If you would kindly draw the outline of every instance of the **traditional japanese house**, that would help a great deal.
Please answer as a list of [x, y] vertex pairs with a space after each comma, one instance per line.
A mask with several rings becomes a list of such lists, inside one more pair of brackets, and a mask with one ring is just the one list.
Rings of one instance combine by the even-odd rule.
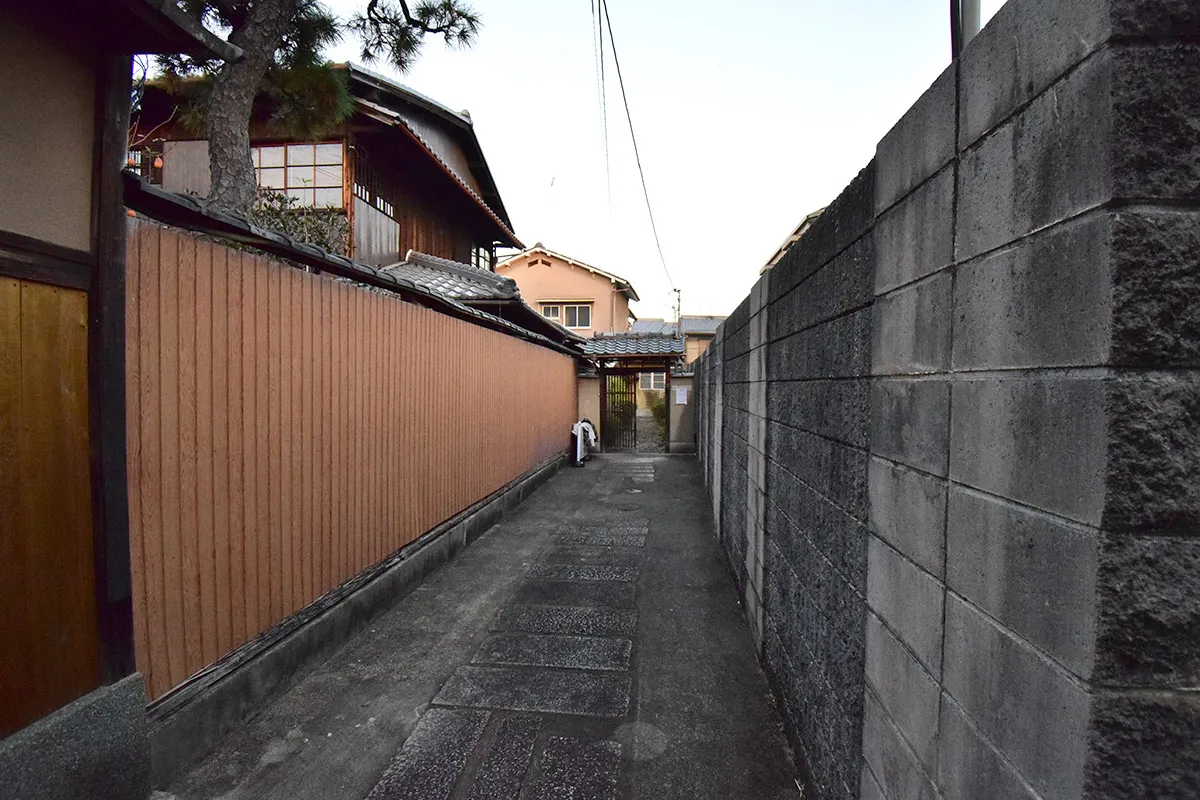
[[[497, 247], [521, 248], [467, 112], [453, 110], [387, 78], [351, 63], [337, 66], [344, 71], [355, 107], [352, 114], [319, 141], [298, 141], [272, 123], [267, 109], [257, 109], [251, 127], [252, 156], [259, 187], [285, 192], [298, 205], [346, 215], [350, 232], [346, 255], [361, 263], [385, 265], [399, 262], [411, 250], [487, 269], [494, 269]], [[181, 98], [168, 93], [163, 84], [148, 85], [136, 123], [136, 135], [145, 145], [130, 155], [150, 181], [170, 191], [206, 194], [209, 188], [208, 147], [200, 132], [181, 123]]]

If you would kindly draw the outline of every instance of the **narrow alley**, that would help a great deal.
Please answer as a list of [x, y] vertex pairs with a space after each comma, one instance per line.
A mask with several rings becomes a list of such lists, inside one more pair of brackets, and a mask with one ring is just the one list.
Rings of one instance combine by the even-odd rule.
[[795, 798], [801, 796], [791, 754], [711, 524], [696, 460], [682, 456], [609, 456], [597, 456], [582, 469], [565, 469], [460, 556], [375, 620], [325, 663], [313, 669], [156, 800], [176, 798], [407, 798], [578, 798]]

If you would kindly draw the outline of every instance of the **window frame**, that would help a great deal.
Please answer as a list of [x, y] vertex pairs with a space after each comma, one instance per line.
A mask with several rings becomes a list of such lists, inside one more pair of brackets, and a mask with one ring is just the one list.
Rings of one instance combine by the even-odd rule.
[[[343, 142], [336, 140], [316, 142], [289, 142], [253, 145], [250, 150], [257, 188], [277, 191], [294, 198], [296, 206], [307, 208], [345, 210], [346, 153]], [[338, 172], [338, 183], [318, 184], [317, 170], [336, 168]], [[282, 177], [282, 185], [268, 186], [263, 184], [263, 172], [268, 169], [279, 171]], [[263, 165], [263, 150], [281, 151], [282, 163]], [[303, 170], [311, 171], [313, 177], [311, 183], [300, 182], [293, 185], [293, 174]], [[331, 192], [337, 201], [318, 204], [316, 200], [318, 192]], [[330, 145], [337, 147], [338, 161], [333, 163], [331, 156], [320, 156], [321, 152], [330, 152]], [[305, 156], [297, 151], [302, 148], [311, 148], [311, 153]], [[305, 198], [304, 193], [311, 195], [311, 201]]]
[[[588, 329], [592, 328], [592, 303], [587, 303], [561, 304], [562, 324], [569, 329]], [[568, 322], [568, 312], [573, 309], [575, 312], [575, 322], [579, 323], [579, 313], [580, 309], [585, 309], [587, 313], [587, 324], [575, 324], [573, 325]]]
[[666, 381], [666, 377], [665, 372], [644, 372], [639, 374], [639, 388], [643, 391], [665, 391]]

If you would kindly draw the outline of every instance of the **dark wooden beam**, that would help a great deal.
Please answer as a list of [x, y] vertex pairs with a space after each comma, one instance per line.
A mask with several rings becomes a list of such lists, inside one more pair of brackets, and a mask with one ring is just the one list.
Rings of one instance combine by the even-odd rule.
[[89, 290], [95, 258], [92, 253], [59, 246], [37, 239], [0, 230], [0, 276], [33, 281], [72, 289]]
[[97, 84], [96, 151], [94, 159], [93, 227], [96, 252], [95, 272], [89, 299], [89, 375], [94, 551], [97, 607], [101, 640], [100, 680], [111, 683], [135, 671], [134, 657], [126, 459], [125, 352], [125, 219], [121, 171], [127, 147], [131, 56], [111, 56], [101, 61]]

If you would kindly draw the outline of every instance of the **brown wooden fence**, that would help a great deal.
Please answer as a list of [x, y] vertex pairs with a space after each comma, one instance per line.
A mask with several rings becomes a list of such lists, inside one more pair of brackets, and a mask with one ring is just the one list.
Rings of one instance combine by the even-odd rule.
[[565, 448], [576, 408], [574, 363], [557, 352], [346, 282], [312, 274], [141, 220], [131, 220], [128, 253], [128, 449], [136, 659], [153, 700], [179, 682]]

